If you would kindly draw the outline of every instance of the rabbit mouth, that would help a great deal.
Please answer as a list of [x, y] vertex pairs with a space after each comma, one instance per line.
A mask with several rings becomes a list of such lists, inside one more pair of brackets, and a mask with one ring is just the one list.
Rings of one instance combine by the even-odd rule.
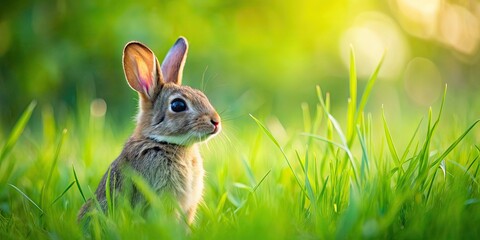
[[199, 135], [205, 135], [205, 137], [212, 137], [219, 133], [221, 130], [221, 125], [219, 124], [213, 124], [207, 127], [206, 127], [204, 131], [199, 131], [204, 133], [202, 134]]
[[203, 129], [197, 132], [198, 142], [206, 141], [207, 140], [218, 134], [221, 130], [221, 126], [219, 125], [214, 125], [214, 126]]
[[165, 142], [173, 144], [182, 145], [186, 146], [194, 144], [194, 143], [206, 141], [220, 132], [221, 128], [220, 126], [215, 126], [215, 127], [207, 129], [203, 129], [198, 131], [192, 132], [189, 134], [173, 136], [157, 135], [153, 135], [149, 136], [149, 138], [157, 142]]
[[217, 124], [219, 125], [215, 125], [213, 131], [209, 134], [212, 136], [216, 135], [217, 134], [221, 131], [221, 125]]
[[198, 134], [198, 136], [200, 140], [200, 141], [204, 141], [214, 136], [219, 133], [220, 129], [218, 127], [214, 127], [216, 128], [212, 128], [214, 129], [210, 131], [206, 131]]

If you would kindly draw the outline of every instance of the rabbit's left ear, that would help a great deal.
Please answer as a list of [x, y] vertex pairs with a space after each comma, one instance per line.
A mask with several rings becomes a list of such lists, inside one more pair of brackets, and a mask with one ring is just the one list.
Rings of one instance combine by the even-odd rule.
[[181, 86], [183, 70], [185, 63], [188, 50], [188, 42], [184, 37], [180, 37], [170, 49], [161, 66], [162, 72], [165, 78], [164, 79], [165, 82], [170, 82]]
[[124, 47], [123, 62], [123, 66], [126, 78], [131, 88], [151, 99], [154, 97], [155, 93], [160, 87], [161, 83], [163, 80], [162, 74], [160, 70], [158, 61], [153, 52], [146, 46], [138, 42], [130, 42]]

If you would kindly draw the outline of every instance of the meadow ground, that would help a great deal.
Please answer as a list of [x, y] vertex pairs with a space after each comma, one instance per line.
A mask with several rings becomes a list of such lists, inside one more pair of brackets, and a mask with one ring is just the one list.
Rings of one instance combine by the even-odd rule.
[[[281, 124], [282, 120], [261, 112], [239, 118], [224, 117], [224, 133], [202, 146], [206, 172], [204, 200], [199, 209], [196, 221], [189, 230], [164, 214], [160, 200], [151, 195], [148, 187], [143, 190], [151, 202], [152, 209], [144, 216], [118, 201], [111, 200], [107, 215], [96, 213], [88, 237], [98, 239], [359, 239], [480, 239], [480, 205], [478, 128], [475, 117], [463, 115], [456, 105], [455, 98], [446, 92], [442, 103], [425, 110], [425, 114], [404, 116], [410, 121], [403, 123], [388, 118], [391, 113], [387, 106], [378, 114], [365, 113], [365, 108], [376, 79], [376, 71], [362, 92], [357, 89], [353, 57], [350, 76], [350, 99], [343, 113], [332, 114], [329, 93], [323, 93], [320, 87], [311, 91], [319, 97], [316, 104], [299, 106], [292, 116], [299, 124], [290, 127]], [[59, 120], [52, 108], [30, 104], [13, 128], [2, 131], [0, 159], [0, 239], [77, 239], [85, 236], [76, 220], [78, 209], [92, 194], [106, 169], [119, 153], [133, 126], [117, 126], [108, 114], [98, 114], [89, 99], [79, 103], [79, 109]], [[40, 117], [37, 122], [29, 118], [33, 111]]]

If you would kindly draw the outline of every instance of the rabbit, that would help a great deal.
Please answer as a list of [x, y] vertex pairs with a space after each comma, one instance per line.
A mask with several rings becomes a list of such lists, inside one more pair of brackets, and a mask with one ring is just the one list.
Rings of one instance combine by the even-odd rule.
[[[143, 178], [158, 195], [170, 194], [181, 212], [176, 216], [185, 216], [188, 224], [192, 223], [195, 217], [197, 207], [202, 198], [204, 173], [203, 162], [197, 143], [202, 142], [218, 134], [221, 130], [221, 119], [205, 95], [199, 90], [186, 86], [182, 86], [182, 75], [188, 50], [188, 43], [184, 37], [180, 37], [171, 48], [161, 65], [151, 50], [142, 43], [134, 41], [127, 43], [123, 52], [123, 69], [129, 86], [139, 94], [139, 111], [135, 130], [125, 144], [121, 153], [111, 165], [101, 180], [95, 193], [96, 198], [103, 211], [107, 211], [106, 189], [107, 179], [110, 179], [110, 193], [115, 188], [115, 193], [122, 194], [123, 190], [127, 188], [124, 170], [128, 168], [132, 170]], [[135, 186], [129, 185], [132, 189], [130, 198], [132, 205], [147, 204]], [[94, 208], [94, 201], [90, 198], [81, 208], [77, 219], [81, 222], [85, 215]], [[110, 170], [110, 178], [107, 177]]]

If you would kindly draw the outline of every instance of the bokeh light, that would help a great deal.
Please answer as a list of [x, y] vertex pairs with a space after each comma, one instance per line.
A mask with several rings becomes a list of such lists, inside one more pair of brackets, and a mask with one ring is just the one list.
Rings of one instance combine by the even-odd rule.
[[430, 38], [435, 36], [436, 32], [436, 27], [438, 20], [438, 15], [441, 5], [442, 0], [395, 0], [396, 7], [399, 15], [399, 19], [404, 28], [408, 33], [418, 37], [425, 38]]
[[442, 90], [443, 84], [442, 77], [440, 72], [437, 66], [431, 60], [424, 58], [417, 57], [411, 60], [407, 65], [404, 76], [404, 85], [407, 93], [409, 97], [417, 103], [424, 106], [431, 106], [440, 96]]
[[461, 53], [469, 55], [477, 52], [480, 39], [480, 25], [477, 17], [464, 7], [452, 4], [445, 4], [442, 10], [442, 16], [440, 20], [439, 40], [450, 46]]
[[383, 55], [385, 54], [384, 64], [379, 74], [380, 78], [394, 80], [401, 72], [410, 52], [409, 47], [405, 39], [392, 19], [386, 15], [378, 12], [367, 12], [359, 15], [356, 19], [352, 27], [346, 30], [341, 40], [340, 45], [342, 59], [345, 65], [349, 66], [350, 45], [354, 47], [356, 57], [357, 71], [358, 75], [366, 79], [374, 70]]
[[424, 39], [437, 41], [458, 52], [469, 57], [474, 57], [478, 52], [478, 47], [480, 40], [480, 26], [479, 22], [480, 16], [480, 3], [477, 1], [457, 1], [435, 0], [396, 0], [391, 2], [393, 10], [397, 14], [399, 21], [406, 32], [416, 37]]

